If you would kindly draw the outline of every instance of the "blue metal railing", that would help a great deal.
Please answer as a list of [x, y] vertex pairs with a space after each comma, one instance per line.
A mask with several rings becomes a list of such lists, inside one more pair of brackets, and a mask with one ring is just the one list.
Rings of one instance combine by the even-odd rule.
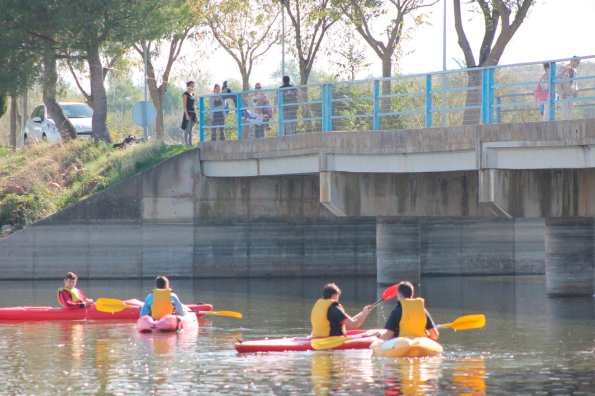
[[[545, 76], [541, 62], [458, 70], [357, 81], [346, 81], [329, 84], [316, 84], [279, 89], [272, 89], [199, 96], [199, 141], [214, 140], [218, 131], [224, 130], [228, 140], [241, 140], [254, 137], [283, 136], [296, 133], [427, 128], [445, 125], [452, 126], [473, 123], [482, 124], [541, 121], [540, 107], [548, 112], [546, 118], [552, 121], [561, 117], [558, 107], [571, 102], [572, 118], [582, 118], [592, 116], [595, 97], [595, 56], [581, 57], [582, 62], [575, 77], [563, 79], [561, 70], [571, 59], [548, 61], [549, 73]], [[562, 98], [557, 94], [562, 84], [579, 83], [580, 93], [577, 97]], [[210, 96], [235, 104], [235, 108], [225, 111], [209, 109]], [[549, 88], [546, 101], [536, 101], [533, 91], [540, 82]], [[225, 120], [216, 124], [216, 120]], [[235, 112], [235, 117], [228, 116]]]

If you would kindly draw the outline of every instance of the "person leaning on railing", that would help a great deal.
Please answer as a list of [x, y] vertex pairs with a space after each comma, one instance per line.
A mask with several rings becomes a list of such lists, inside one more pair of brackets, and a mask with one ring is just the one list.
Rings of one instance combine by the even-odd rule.
[[296, 133], [298, 108], [298, 91], [294, 86], [290, 84], [290, 76], [283, 76], [283, 84], [280, 88], [280, 95], [282, 95], [283, 103], [282, 112], [283, 110], [283, 135], [293, 135]]
[[211, 133], [211, 140], [214, 141], [217, 139], [217, 129], [220, 133], [219, 140], [225, 140], [225, 118], [228, 108], [226, 100], [220, 95], [221, 91], [221, 88], [219, 84], [215, 84], [214, 87], [213, 92], [215, 95], [209, 97], [209, 106], [211, 117], [211, 124], [213, 127]]
[[259, 116], [260, 120], [255, 124], [254, 129], [254, 138], [263, 138], [269, 122], [273, 114], [272, 109], [270, 106], [270, 101], [267, 95], [263, 92], [261, 90], [262, 87], [260, 83], [256, 83], [255, 88], [258, 91], [253, 95], [252, 100], [255, 107], [255, 114]]
[[560, 102], [561, 112], [561, 119], [566, 120], [572, 118], [572, 112], [574, 104], [574, 100], [578, 95], [578, 88], [577, 81], [573, 79], [576, 78], [576, 70], [580, 63], [580, 57], [574, 56], [569, 63], [560, 70], [557, 75], [556, 79], [566, 79], [558, 84], [558, 93], [561, 99], [565, 100]]

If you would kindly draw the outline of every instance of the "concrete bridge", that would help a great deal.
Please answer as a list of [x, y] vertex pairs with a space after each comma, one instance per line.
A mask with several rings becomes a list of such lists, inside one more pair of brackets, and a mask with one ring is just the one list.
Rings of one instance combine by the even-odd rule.
[[418, 279], [422, 275], [546, 274], [549, 295], [588, 295], [594, 292], [594, 252], [595, 174], [595, 121], [585, 120], [351, 133], [315, 133], [266, 139], [208, 143], [162, 163], [22, 231], [0, 241], [1, 279], [57, 278], [70, 269], [91, 278], [151, 277], [163, 272], [178, 277], [228, 277], [376, 275], [379, 282], [393, 282], [399, 279]]

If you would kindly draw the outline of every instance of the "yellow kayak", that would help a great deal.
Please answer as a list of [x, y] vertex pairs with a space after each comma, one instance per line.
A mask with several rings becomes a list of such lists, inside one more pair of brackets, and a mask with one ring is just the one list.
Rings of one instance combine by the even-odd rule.
[[374, 355], [386, 357], [427, 357], [436, 355], [443, 352], [443, 348], [438, 342], [426, 337], [398, 337], [387, 341], [377, 340], [370, 346], [374, 350]]

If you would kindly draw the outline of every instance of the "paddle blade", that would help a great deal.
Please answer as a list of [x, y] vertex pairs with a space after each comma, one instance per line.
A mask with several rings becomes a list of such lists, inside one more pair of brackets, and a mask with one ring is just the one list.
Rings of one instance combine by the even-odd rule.
[[398, 284], [396, 284], [384, 290], [383, 294], [382, 295], [382, 300], [385, 301], [389, 299], [393, 298], [397, 296], [398, 288]]
[[98, 298], [95, 304], [95, 306], [98, 311], [105, 312], [113, 313], [121, 311], [128, 308], [138, 308], [138, 307], [125, 304], [122, 300], [106, 298]]
[[486, 317], [482, 314], [475, 315], [470, 315], [462, 316], [458, 318], [454, 321], [450, 323], [440, 326], [442, 328], [451, 328], [458, 331], [461, 330], [467, 330], [483, 328], [486, 322]]
[[231, 311], [199, 311], [196, 313], [199, 313], [205, 315], [223, 316], [237, 318], [237, 319], [241, 319], [243, 318], [243, 314], [239, 312]]
[[346, 342], [351, 337], [347, 336], [332, 336], [334, 337], [329, 337], [313, 339], [311, 341], [311, 345], [313, 349], [317, 350], [321, 350], [334, 348], [340, 346]]

